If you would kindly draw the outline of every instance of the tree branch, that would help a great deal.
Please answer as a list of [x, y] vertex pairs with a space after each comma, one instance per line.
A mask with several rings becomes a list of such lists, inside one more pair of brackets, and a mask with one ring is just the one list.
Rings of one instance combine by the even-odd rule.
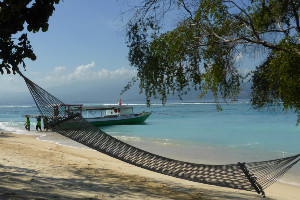
[[256, 31], [254, 25], [253, 27], [253, 23], [251, 19], [251, 18], [248, 13], [234, 2], [232, 1], [225, 1], [223, 2], [231, 3], [235, 6], [243, 13], [247, 16], [250, 22], [250, 23], [247, 21], [243, 19], [236, 15], [237, 18], [241, 20], [245, 23], [249, 25], [250, 25], [251, 29], [251, 30], [256, 38], [258, 39], [256, 40], [260, 40], [258, 33]]
[[261, 34], [267, 33], [278, 32], [280, 33], [281, 32], [285, 33], [286, 32], [289, 30], [296, 28], [298, 27], [295, 26], [289, 27], [285, 29], [284, 30], [278, 22], [278, 26], [279, 26], [281, 30], [277, 30], [273, 29], [263, 32], [258, 32]]
[[190, 10], [187, 8], [185, 3], [184, 0], [180, 0], [178, 1], [182, 2], [184, 8], [190, 15], [191, 19], [193, 19], [193, 16]]
[[297, 25], [296, 30], [298, 34], [298, 42], [300, 45], [300, 27], [299, 16], [296, 8], [295, 5], [294, 1], [291, 1], [293, 12], [296, 22], [296, 27]]
[[[222, 40], [222, 42], [218, 42], [218, 41], [211, 43], [207, 43], [199, 44], [199, 46], [206, 46], [216, 44], [221, 44], [236, 43], [238, 42], [238, 44], [249, 44], [249, 43], [254, 44], [259, 44], [270, 49], [275, 50], [283, 51], [287, 52], [292, 50], [292, 51], [300, 56], [300, 51], [296, 48], [288, 49], [277, 46], [260, 39], [261, 40], [253, 40], [249, 38], [244, 36], [231, 39], [227, 39], [220, 36], [214, 32], [211, 33], [217, 38], [221, 40]], [[193, 37], [196, 39], [200, 39], [201, 38]], [[245, 43], [244, 42], [240, 43], [239, 42], [240, 41], [245, 41]]]

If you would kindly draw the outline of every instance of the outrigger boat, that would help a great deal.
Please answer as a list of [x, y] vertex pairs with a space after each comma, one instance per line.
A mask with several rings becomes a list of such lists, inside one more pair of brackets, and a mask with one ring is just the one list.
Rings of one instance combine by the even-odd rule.
[[[133, 107], [121, 105], [121, 101], [119, 101], [119, 105], [115, 106], [109, 106], [87, 107], [82, 107], [83, 112], [84, 111], [88, 111], [87, 112], [86, 118], [84, 115], [84, 117], [87, 121], [95, 126], [119, 125], [133, 124], [137, 124], [142, 123], [151, 115], [151, 112], [144, 112], [136, 114], [134, 114], [133, 109]], [[91, 114], [93, 115], [91, 118]]]
[[[85, 107], [82, 105], [54, 105], [53, 115], [45, 116], [41, 116], [44, 118], [52, 119], [54, 123], [56, 118], [63, 118], [79, 114], [84, 118], [90, 123], [95, 126], [119, 125], [135, 124], [142, 123], [151, 115], [151, 112], [144, 112], [136, 114], [133, 111], [133, 107], [121, 105], [121, 98], [119, 101], [119, 105], [113, 106], [105, 106], [89, 107]], [[41, 117], [37, 115], [25, 115], [25, 117], [34, 118]], [[84, 115], [84, 111], [86, 111], [86, 118]], [[51, 126], [51, 124], [48, 125]]]

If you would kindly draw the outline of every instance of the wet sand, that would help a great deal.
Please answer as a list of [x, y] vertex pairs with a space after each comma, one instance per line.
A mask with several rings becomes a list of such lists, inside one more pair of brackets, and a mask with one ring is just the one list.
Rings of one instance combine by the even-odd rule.
[[[56, 143], [37, 140], [36, 136], [28, 135], [22, 135], [10, 133], [0, 133], [0, 199], [246, 199], [262, 199], [262, 197], [256, 193], [213, 186], [192, 182], [171, 177], [160, 174], [136, 167], [105, 155], [96, 151], [87, 149], [75, 148], [54, 144]], [[300, 199], [300, 188], [294, 186], [278, 183], [276, 183], [269, 188], [265, 190], [268, 199]]]

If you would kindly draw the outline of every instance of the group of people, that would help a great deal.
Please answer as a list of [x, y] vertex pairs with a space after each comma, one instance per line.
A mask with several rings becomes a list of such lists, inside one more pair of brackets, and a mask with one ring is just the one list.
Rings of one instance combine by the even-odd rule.
[[[41, 124], [41, 116], [36, 116], [37, 122], [36, 127], [36, 131], [40, 130], [41, 131], [42, 131]], [[25, 118], [26, 116], [25, 128], [26, 130], [30, 131], [30, 115], [26, 115]], [[48, 119], [45, 115], [43, 118], [44, 130], [48, 131], [49, 127]], [[54, 118], [59, 116], [59, 110], [58, 106], [54, 106]]]
[[[37, 116], [36, 119], [37, 119], [36, 130], [37, 132], [38, 130], [42, 131], [41, 124], [41, 116]], [[26, 118], [25, 129], [29, 131], [30, 131], [30, 118], [27, 114]], [[49, 127], [48, 126], [48, 118], [46, 117], [43, 118], [44, 130], [48, 131]]]
[[[41, 124], [41, 116], [36, 116], [35, 118], [37, 119], [36, 130], [37, 132], [38, 130], [42, 131]], [[30, 115], [26, 115], [25, 118], [26, 116], [25, 128], [26, 130], [30, 131]], [[45, 115], [43, 118], [44, 130], [48, 131], [49, 127], [48, 119]], [[58, 106], [54, 106], [54, 119], [58, 117], [59, 115], [59, 110]]]

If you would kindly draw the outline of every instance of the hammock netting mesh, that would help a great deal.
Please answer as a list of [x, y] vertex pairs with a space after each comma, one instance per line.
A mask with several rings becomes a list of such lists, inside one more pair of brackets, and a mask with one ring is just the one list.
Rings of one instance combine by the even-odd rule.
[[[37, 85], [20, 73], [24, 79], [35, 102], [39, 110], [42, 117], [47, 116], [49, 128], [53, 131], [82, 144], [100, 152], [120, 160], [145, 169], [171, 176], [196, 182], [213, 185], [256, 192], [265, 196], [264, 189], [268, 187], [275, 182], [281, 177], [294, 165], [300, 160], [300, 154], [293, 156], [274, 160], [258, 162], [230, 164], [226, 165], [214, 165], [198, 164], [175, 160], [154, 154], [135, 147], [130, 145], [107, 134], [89, 123], [82, 117], [80, 113], [66, 111], [67, 105]], [[54, 117], [49, 117], [54, 115], [54, 109], [59, 109], [58, 115]]]

